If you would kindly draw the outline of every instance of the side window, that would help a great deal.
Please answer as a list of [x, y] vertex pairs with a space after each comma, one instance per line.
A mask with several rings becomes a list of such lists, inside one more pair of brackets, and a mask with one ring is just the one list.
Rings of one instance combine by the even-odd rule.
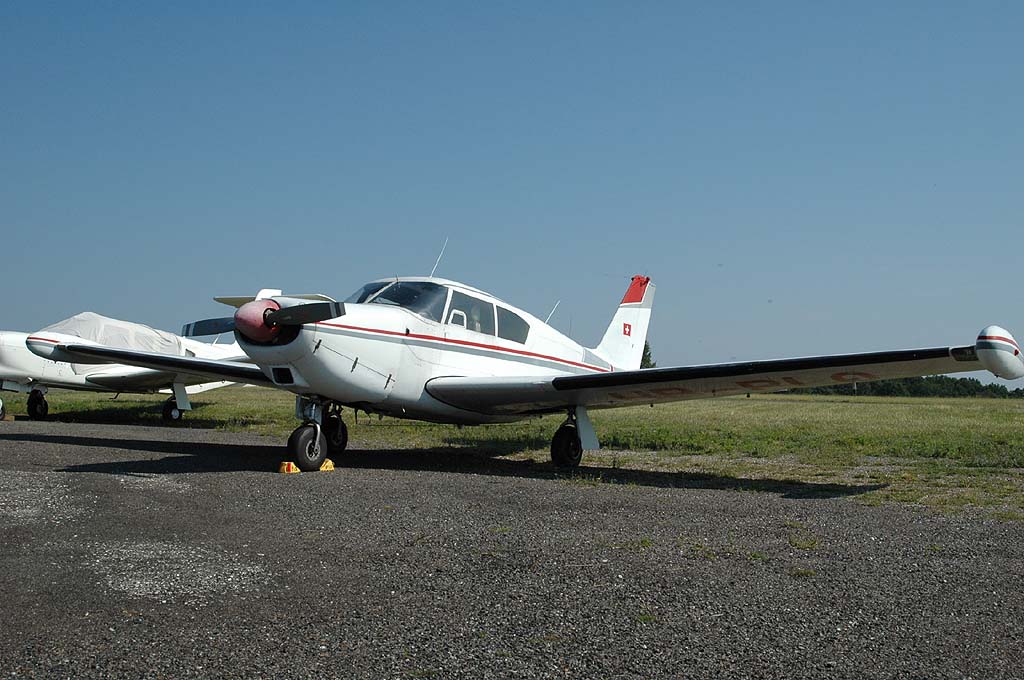
[[491, 303], [483, 301], [453, 290], [450, 308], [448, 315], [448, 323], [455, 325], [464, 325], [468, 330], [490, 335], [495, 335], [494, 307]]
[[525, 344], [528, 337], [530, 326], [526, 321], [516, 314], [499, 306], [497, 308], [498, 336], [505, 339], [516, 342]]

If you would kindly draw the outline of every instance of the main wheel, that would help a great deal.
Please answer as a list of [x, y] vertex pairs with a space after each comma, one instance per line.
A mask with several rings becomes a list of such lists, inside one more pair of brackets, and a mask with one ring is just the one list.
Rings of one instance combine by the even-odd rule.
[[48, 413], [48, 403], [42, 393], [33, 390], [29, 397], [27, 405], [28, 414], [31, 419], [38, 420], [45, 419]]
[[330, 454], [335, 455], [342, 453], [347, 448], [348, 438], [347, 427], [339, 415], [330, 415], [324, 419], [322, 429], [327, 442], [327, 447]]
[[580, 464], [582, 457], [582, 445], [576, 427], [565, 423], [556, 432], [551, 443], [551, 458], [554, 465], [561, 468], [574, 468]]
[[0, 399], [0, 421], [3, 421], [6, 417], [7, 411], [6, 413], [6, 408], [2, 399]]
[[171, 422], [177, 422], [181, 420], [183, 416], [183, 412], [178, 407], [174, 398], [172, 397], [164, 402], [162, 409], [162, 417], [164, 421]]
[[306, 424], [296, 429], [288, 439], [287, 450], [290, 458], [303, 471], [317, 471], [326, 459], [328, 451], [327, 440], [322, 431], [317, 437], [318, 429], [314, 424]]

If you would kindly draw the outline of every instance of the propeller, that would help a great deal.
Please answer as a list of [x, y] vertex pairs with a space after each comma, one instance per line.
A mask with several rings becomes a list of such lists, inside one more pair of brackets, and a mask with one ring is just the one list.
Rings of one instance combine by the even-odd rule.
[[345, 312], [344, 304], [340, 302], [316, 302], [281, 308], [277, 310], [265, 312], [263, 318], [264, 323], [269, 326], [278, 326], [301, 325], [308, 323], [313, 323], [342, 316]]
[[[270, 342], [275, 339], [281, 327], [298, 326], [338, 317], [345, 314], [344, 304], [339, 302], [325, 302], [303, 303], [282, 307], [279, 301], [272, 299], [252, 300], [239, 307], [233, 317], [224, 317], [201, 320], [185, 325], [182, 329], [182, 335], [188, 337], [219, 334], [225, 332], [236, 331], [246, 339], [256, 342]], [[281, 301], [288, 302], [287, 298]]]
[[234, 317], [223, 317], [201, 320], [187, 324], [182, 327], [181, 335], [185, 337], [190, 337], [216, 335], [228, 332], [232, 332], [235, 328], [235, 322]]

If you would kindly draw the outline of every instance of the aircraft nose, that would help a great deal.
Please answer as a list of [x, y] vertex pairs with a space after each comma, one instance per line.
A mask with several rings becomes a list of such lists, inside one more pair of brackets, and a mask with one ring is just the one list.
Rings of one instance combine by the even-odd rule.
[[234, 316], [236, 330], [244, 337], [255, 342], [265, 343], [273, 340], [279, 332], [279, 327], [268, 325], [265, 321], [265, 316], [268, 312], [280, 309], [280, 305], [272, 299], [264, 299], [248, 302], [237, 309]]

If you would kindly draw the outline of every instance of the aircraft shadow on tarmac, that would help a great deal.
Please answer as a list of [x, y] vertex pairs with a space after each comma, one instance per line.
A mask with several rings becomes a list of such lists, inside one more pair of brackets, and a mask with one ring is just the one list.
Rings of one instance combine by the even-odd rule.
[[[572, 471], [562, 471], [545, 462], [496, 458], [494, 451], [480, 447], [445, 448], [350, 450], [332, 459], [343, 474], [345, 468], [389, 470], [427, 471], [540, 479], [569, 479], [587, 482], [654, 487], [748, 491], [777, 494], [785, 498], [804, 499], [834, 498], [862, 494], [885, 487], [885, 484], [860, 484], [813, 483], [781, 479], [756, 479], [714, 474], [633, 470], [586, 464]], [[164, 457], [69, 465], [56, 471], [71, 473], [100, 473], [122, 475], [143, 475], [242, 471], [259, 472], [274, 472], [282, 459], [283, 446], [127, 439], [19, 433], [15, 434], [0, 434], [0, 441], [17, 441], [126, 450], [168, 455]]]

